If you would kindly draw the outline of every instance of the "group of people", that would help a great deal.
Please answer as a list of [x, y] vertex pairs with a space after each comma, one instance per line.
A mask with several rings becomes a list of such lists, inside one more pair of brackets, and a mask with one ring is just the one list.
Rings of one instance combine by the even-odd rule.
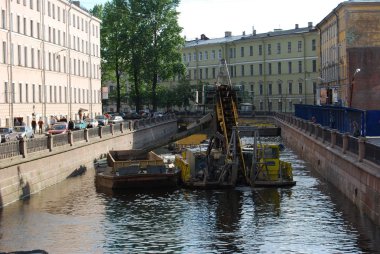
[[39, 128], [38, 130], [38, 134], [43, 134], [44, 123], [41, 117], [40, 116], [38, 123], [35, 118], [32, 119], [31, 124], [33, 131], [34, 134], [36, 134], [37, 124]]

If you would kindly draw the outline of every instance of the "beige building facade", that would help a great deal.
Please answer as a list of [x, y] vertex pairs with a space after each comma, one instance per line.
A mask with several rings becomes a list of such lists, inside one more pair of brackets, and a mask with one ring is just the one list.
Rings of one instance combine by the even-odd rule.
[[100, 20], [94, 17], [81, 7], [78, 1], [54, 0], [0, 0], [0, 97], [0, 126], [13, 126], [16, 118], [29, 125], [33, 117], [44, 119], [45, 124], [51, 116], [65, 117], [74, 119], [78, 117], [78, 111], [83, 108], [89, 116], [101, 113], [100, 33]]
[[243, 89], [241, 107], [253, 105], [256, 112], [261, 111], [286, 112], [294, 112], [294, 104], [302, 103], [307, 104], [319, 104], [318, 87], [319, 68], [318, 57], [318, 32], [309, 21], [308, 26], [300, 28], [297, 23], [293, 29], [286, 30], [276, 29], [268, 33], [258, 34], [253, 28], [252, 33], [235, 36], [230, 32], [226, 32], [223, 38], [208, 39], [204, 34], [198, 40], [188, 41], [183, 49], [183, 61], [187, 69], [187, 76], [197, 95], [196, 103], [200, 104], [204, 103], [204, 87], [208, 84], [214, 84], [217, 78], [220, 60], [226, 58], [232, 85], [240, 85]]

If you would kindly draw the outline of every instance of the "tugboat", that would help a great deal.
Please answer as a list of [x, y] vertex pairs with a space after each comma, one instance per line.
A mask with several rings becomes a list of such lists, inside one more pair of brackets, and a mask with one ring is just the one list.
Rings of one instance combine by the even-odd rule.
[[120, 151], [110, 151], [107, 155], [107, 162], [102, 171], [97, 172], [95, 179], [96, 188], [102, 188], [114, 190], [141, 189], [168, 188], [173, 188], [178, 187], [180, 171], [178, 169], [169, 167], [165, 164], [163, 159], [153, 152], [143, 152], [139, 150], [125, 150]]

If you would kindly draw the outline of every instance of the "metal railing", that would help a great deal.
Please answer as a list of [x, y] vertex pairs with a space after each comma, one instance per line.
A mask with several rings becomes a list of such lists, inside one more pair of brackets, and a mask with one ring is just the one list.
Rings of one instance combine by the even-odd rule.
[[164, 123], [169, 121], [176, 120], [176, 116], [173, 114], [149, 119], [142, 119], [131, 121], [127, 121], [119, 124], [103, 126], [98, 126], [100, 127], [74, 131], [70, 131], [67, 133], [54, 135], [50, 134], [45, 136], [28, 139], [15, 140], [0, 144], [0, 160], [22, 155], [24, 158], [27, 154], [39, 152], [46, 150], [50, 151], [57, 147], [72, 145], [79, 142], [103, 138], [106, 138], [113, 135], [121, 135], [125, 133], [132, 132], [146, 127], [150, 127]]
[[366, 137], [359, 137], [359, 138], [352, 136], [349, 132], [343, 133], [338, 132], [338, 130], [324, 127], [311, 121], [307, 121], [301, 118], [288, 114], [277, 113], [274, 117], [285, 122], [290, 125], [291, 125], [304, 132], [309, 136], [318, 140], [328, 143], [333, 147], [337, 147], [342, 149], [343, 153], [349, 152], [354, 155], [358, 155], [359, 161], [365, 159], [374, 163], [380, 165], [380, 147], [373, 144], [366, 142]]

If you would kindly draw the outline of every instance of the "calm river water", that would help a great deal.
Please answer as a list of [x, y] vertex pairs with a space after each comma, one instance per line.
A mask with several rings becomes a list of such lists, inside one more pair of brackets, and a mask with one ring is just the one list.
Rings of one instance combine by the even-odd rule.
[[96, 190], [94, 184], [94, 171], [90, 170], [80, 177], [69, 179], [32, 196], [29, 200], [17, 202], [5, 207], [0, 213], [0, 252], [41, 249], [54, 254], [65, 253], [380, 253], [380, 229], [363, 216], [337, 191], [311, 172], [306, 163], [298, 158], [291, 150], [286, 149], [282, 154], [283, 159], [293, 163], [296, 187], [281, 189], [253, 189], [246, 187], [233, 190], [217, 190], [205, 191], [180, 189], [172, 191], [131, 193], [114, 196]]

